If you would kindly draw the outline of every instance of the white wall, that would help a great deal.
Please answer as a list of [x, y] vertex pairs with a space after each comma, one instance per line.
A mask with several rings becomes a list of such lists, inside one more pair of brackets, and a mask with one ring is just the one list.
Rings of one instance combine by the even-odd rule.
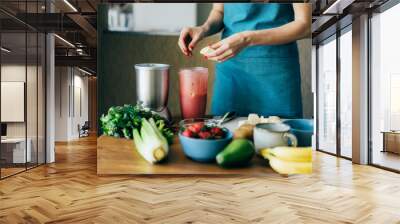
[[[26, 83], [26, 105], [21, 108], [23, 113], [26, 113], [27, 117], [26, 121], [20, 122], [7, 122], [7, 138], [24, 138], [25, 134], [29, 140], [32, 153], [32, 161], [36, 163], [36, 157], [39, 158], [39, 164], [44, 162], [45, 139], [44, 137], [45, 133], [44, 102], [44, 76], [41, 66], [37, 67], [29, 64], [26, 68], [25, 64], [19, 64], [16, 63], [12, 64], [3, 64], [1, 67], [1, 80], [7, 82], [22, 82]], [[1, 110], [8, 110], [11, 108], [6, 108], [2, 107]], [[2, 95], [2, 98], [7, 96]], [[37, 157], [37, 153], [40, 155]]]
[[184, 4], [178, 3], [137, 3], [133, 4], [119, 5], [111, 6], [108, 12], [108, 28], [111, 30], [127, 31], [129, 30], [143, 32], [155, 32], [172, 33], [176, 34], [179, 33], [182, 28], [188, 26], [195, 26], [197, 21], [197, 3], [188, 3]]
[[[79, 75], [74, 74], [74, 89], [72, 98], [74, 99], [74, 105], [75, 105], [72, 111], [72, 115], [71, 134], [73, 138], [78, 138], [79, 133], [77, 128], [78, 124], [83, 125], [85, 121], [88, 121], [88, 77], [86, 76], [84, 77], [80, 75], [83, 73], [79, 73]], [[81, 109], [81, 112], [78, 110]], [[76, 69], [75, 72], [77, 71]], [[80, 93], [80, 98], [79, 96]]]
[[[13, 64], [10, 64], [6, 65], [2, 65], [1, 68], [1, 80], [4, 81], [16, 81], [25, 82], [26, 69], [25, 65]], [[25, 126], [26, 126], [25, 122], [8, 122], [7, 125], [7, 137], [13, 138], [14, 137], [18, 138], [21, 137], [25, 137]], [[28, 73], [31, 73], [32, 67], [28, 65]], [[0, 109], [4, 110], [7, 108], [2, 108]]]
[[163, 30], [173, 32], [180, 32], [181, 28], [187, 26], [195, 26], [197, 14], [196, 13], [196, 3], [188, 3], [184, 4], [178, 3], [135, 3], [133, 6], [133, 16], [134, 26], [135, 30], [140, 31], [158, 31]]
[[1, 110], [1, 122], [24, 122], [24, 110], [25, 104], [24, 106], [25, 98], [25, 82], [7, 82], [1, 81], [1, 108], [6, 108]]
[[[88, 119], [88, 78], [76, 68], [68, 67], [56, 67], [55, 110], [55, 124], [56, 128], [55, 137], [55, 141], [70, 141], [79, 138], [78, 125], [83, 125]], [[81, 112], [80, 114], [79, 107], [76, 105], [81, 105]]]
[[[25, 73], [26, 73], [25, 69], [26, 69], [25, 65], [11, 64], [7, 65], [2, 65], [1, 68], [1, 80], [4, 81], [18, 81], [25, 82]], [[9, 122], [11, 123], [7, 123], [7, 137], [25, 137], [25, 122]], [[28, 71], [31, 70], [32, 67], [28, 67]], [[1, 108], [3, 110], [7, 108]]]
[[[7, 82], [11, 82], [15, 81], [20, 82], [26, 82], [25, 78], [27, 70], [27, 74], [28, 80], [30, 85], [36, 85], [36, 81], [32, 81], [34, 75], [36, 77], [36, 66], [29, 66], [25, 67], [25, 65], [13, 64], [7, 64], [1, 66], [1, 80]], [[25, 137], [25, 122], [7, 122], [7, 137]], [[27, 88], [28, 92], [27, 106], [35, 107], [36, 112], [36, 88]], [[29, 113], [27, 114], [28, 122], [28, 129], [32, 126], [35, 131], [36, 129], [36, 113], [32, 113], [32, 108], [27, 109]], [[34, 106], [29, 104], [34, 101]], [[2, 110], [6, 110], [8, 108], [1, 108]], [[28, 136], [29, 138], [30, 131], [28, 130]]]
[[68, 87], [70, 83], [70, 78], [68, 74], [69, 69], [66, 67], [56, 67], [55, 70], [55, 141], [64, 141], [68, 140], [68, 126], [67, 124], [69, 115], [68, 112], [69, 105], [68, 100], [69, 100], [68, 91]]

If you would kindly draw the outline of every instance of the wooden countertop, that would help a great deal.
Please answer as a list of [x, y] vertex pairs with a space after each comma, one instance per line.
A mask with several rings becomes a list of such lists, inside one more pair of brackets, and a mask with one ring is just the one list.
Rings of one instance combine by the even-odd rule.
[[266, 175], [274, 173], [265, 160], [258, 157], [254, 157], [250, 165], [247, 167], [231, 169], [225, 169], [220, 167], [214, 163], [199, 163], [191, 160], [185, 156], [181, 148], [178, 138], [175, 139], [174, 144], [171, 145], [168, 159], [164, 162], [159, 164], [151, 165], [141, 157], [139, 153], [135, 150], [133, 140], [129, 140], [121, 138], [117, 138], [106, 136], [100, 136], [97, 140], [97, 174], [100, 175], [161, 175], [165, 174], [182, 175], [236, 175], [240, 174], [253, 175]]

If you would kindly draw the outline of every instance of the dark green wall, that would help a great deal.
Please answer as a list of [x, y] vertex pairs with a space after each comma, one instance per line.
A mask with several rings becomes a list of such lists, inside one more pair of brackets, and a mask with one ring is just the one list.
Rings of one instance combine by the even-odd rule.
[[[103, 94], [103, 102], [102, 113], [107, 108], [113, 105], [120, 105], [126, 103], [135, 103], [136, 101], [134, 64], [141, 63], [163, 63], [171, 65], [170, 76], [169, 107], [173, 115], [179, 115], [178, 69], [186, 67], [200, 66], [209, 68], [210, 74], [214, 74], [214, 68], [213, 64], [203, 58], [197, 53], [192, 57], [185, 57], [178, 49], [176, 36], [153, 36], [129, 34], [104, 33], [103, 38], [107, 40], [102, 48], [104, 68], [99, 76], [102, 76], [101, 90]], [[213, 77], [210, 77], [210, 84], [211, 84]]]

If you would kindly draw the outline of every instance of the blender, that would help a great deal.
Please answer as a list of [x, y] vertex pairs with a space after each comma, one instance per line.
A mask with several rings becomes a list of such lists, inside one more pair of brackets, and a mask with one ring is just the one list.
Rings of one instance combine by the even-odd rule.
[[169, 82], [169, 71], [170, 65], [166, 64], [150, 63], [145, 63], [141, 64], [136, 64], [135, 67], [137, 102], [143, 105], [142, 106], [151, 110], [170, 121], [171, 120], [171, 116], [170, 112], [167, 107], [168, 100]]

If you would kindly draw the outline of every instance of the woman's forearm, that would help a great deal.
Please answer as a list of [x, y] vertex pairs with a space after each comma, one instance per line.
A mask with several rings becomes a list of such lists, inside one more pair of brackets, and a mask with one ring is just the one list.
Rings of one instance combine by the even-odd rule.
[[295, 15], [295, 19], [294, 21], [279, 27], [269, 29], [250, 31], [246, 31], [242, 34], [245, 40], [249, 46], [258, 45], [271, 45], [284, 44], [292, 42], [309, 36], [311, 27], [311, 6], [307, 3], [296, 3], [293, 4]]
[[292, 22], [283, 26], [275, 28], [262, 30], [252, 31], [246, 31], [244, 34], [245, 37], [250, 46], [259, 45], [273, 45], [284, 44], [292, 42], [309, 36], [310, 27], [304, 24], [299, 24], [296, 22]]
[[224, 14], [223, 9], [223, 3], [214, 3], [211, 11], [207, 20], [201, 27], [205, 29], [206, 33], [206, 36], [209, 36], [219, 32], [223, 29], [223, 18]]

